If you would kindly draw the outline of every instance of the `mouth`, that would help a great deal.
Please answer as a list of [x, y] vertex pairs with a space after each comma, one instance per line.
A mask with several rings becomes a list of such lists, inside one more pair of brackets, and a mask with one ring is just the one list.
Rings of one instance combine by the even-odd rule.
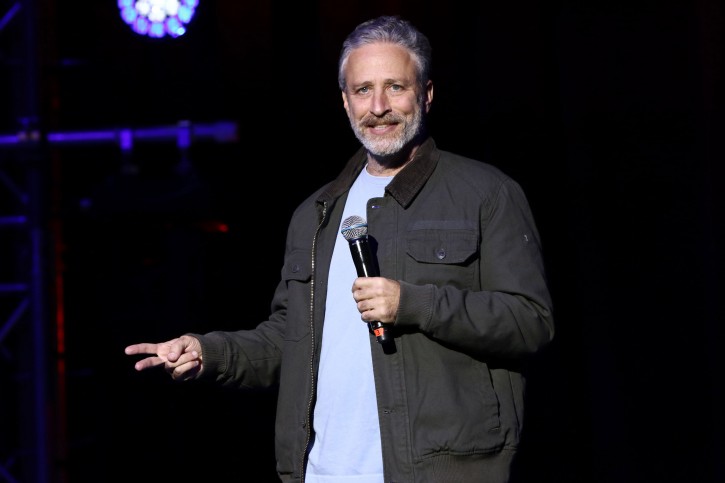
[[398, 125], [398, 123], [394, 121], [387, 121], [383, 122], [380, 121], [376, 122], [365, 123], [365, 128], [370, 132], [376, 134], [385, 134], [389, 132], [394, 131]]

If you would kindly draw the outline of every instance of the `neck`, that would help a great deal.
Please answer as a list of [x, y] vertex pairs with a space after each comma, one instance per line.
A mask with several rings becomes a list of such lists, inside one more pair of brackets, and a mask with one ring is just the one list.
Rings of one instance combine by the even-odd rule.
[[393, 176], [405, 167], [412, 158], [413, 150], [410, 156], [393, 160], [388, 157], [380, 158], [382, 157], [374, 156], [369, 153], [368, 154], [367, 172], [374, 176], [386, 177]]
[[367, 167], [367, 172], [374, 176], [394, 176], [404, 168], [407, 164], [413, 160], [421, 142], [412, 142], [402, 150], [394, 154], [386, 156], [380, 156], [372, 154], [368, 150], [367, 157], [368, 162]]

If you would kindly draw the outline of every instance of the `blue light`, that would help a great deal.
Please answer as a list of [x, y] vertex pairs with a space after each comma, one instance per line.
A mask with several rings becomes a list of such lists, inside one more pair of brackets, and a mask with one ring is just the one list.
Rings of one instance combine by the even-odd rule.
[[178, 17], [182, 22], [187, 23], [188, 23], [193, 15], [194, 11], [190, 8], [186, 6], [181, 6], [179, 9], [178, 13]]
[[118, 4], [123, 21], [132, 27], [135, 32], [141, 35], [147, 35], [154, 38], [158, 38], [168, 35], [176, 38], [186, 33], [186, 26], [192, 19], [199, 1], [195, 0], [118, 0]]
[[152, 22], [151, 25], [149, 32], [149, 36], [155, 37], [158, 38], [163, 37], [165, 33], [164, 24], [159, 22]]
[[144, 17], [138, 17], [135, 21], [133, 29], [138, 33], [141, 34], [147, 34], [149, 30], [149, 24], [148, 20]]
[[166, 30], [171, 36], [176, 37], [184, 34], [185, 30], [177, 18], [173, 17], [169, 17], [166, 22]]
[[124, 21], [128, 24], [132, 24], [137, 17], [138, 16], [137, 12], [134, 8], [126, 6], [126, 7], [122, 8], [121, 11], [121, 15]]

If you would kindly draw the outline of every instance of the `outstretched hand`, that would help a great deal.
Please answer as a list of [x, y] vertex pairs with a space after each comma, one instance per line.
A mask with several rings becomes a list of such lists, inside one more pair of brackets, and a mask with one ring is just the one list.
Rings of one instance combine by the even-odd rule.
[[192, 378], [199, 374], [203, 368], [202, 363], [201, 345], [197, 338], [185, 335], [162, 343], [142, 343], [130, 345], [125, 348], [125, 354], [130, 355], [146, 354], [151, 356], [140, 360], [135, 363], [135, 370], [140, 371], [162, 365], [174, 380], [184, 380]]

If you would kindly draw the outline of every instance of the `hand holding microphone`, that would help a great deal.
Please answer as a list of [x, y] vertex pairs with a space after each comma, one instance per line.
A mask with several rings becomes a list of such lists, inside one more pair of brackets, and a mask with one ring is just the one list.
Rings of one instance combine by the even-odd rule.
[[[368, 226], [365, 220], [359, 216], [354, 215], [347, 218], [343, 221], [341, 232], [343, 236], [349, 243], [352, 257], [359, 277], [379, 277], [379, 270], [371, 249], [368, 238]], [[378, 342], [384, 344], [393, 339], [384, 323], [379, 321], [367, 322], [371, 330], [375, 335]]]

